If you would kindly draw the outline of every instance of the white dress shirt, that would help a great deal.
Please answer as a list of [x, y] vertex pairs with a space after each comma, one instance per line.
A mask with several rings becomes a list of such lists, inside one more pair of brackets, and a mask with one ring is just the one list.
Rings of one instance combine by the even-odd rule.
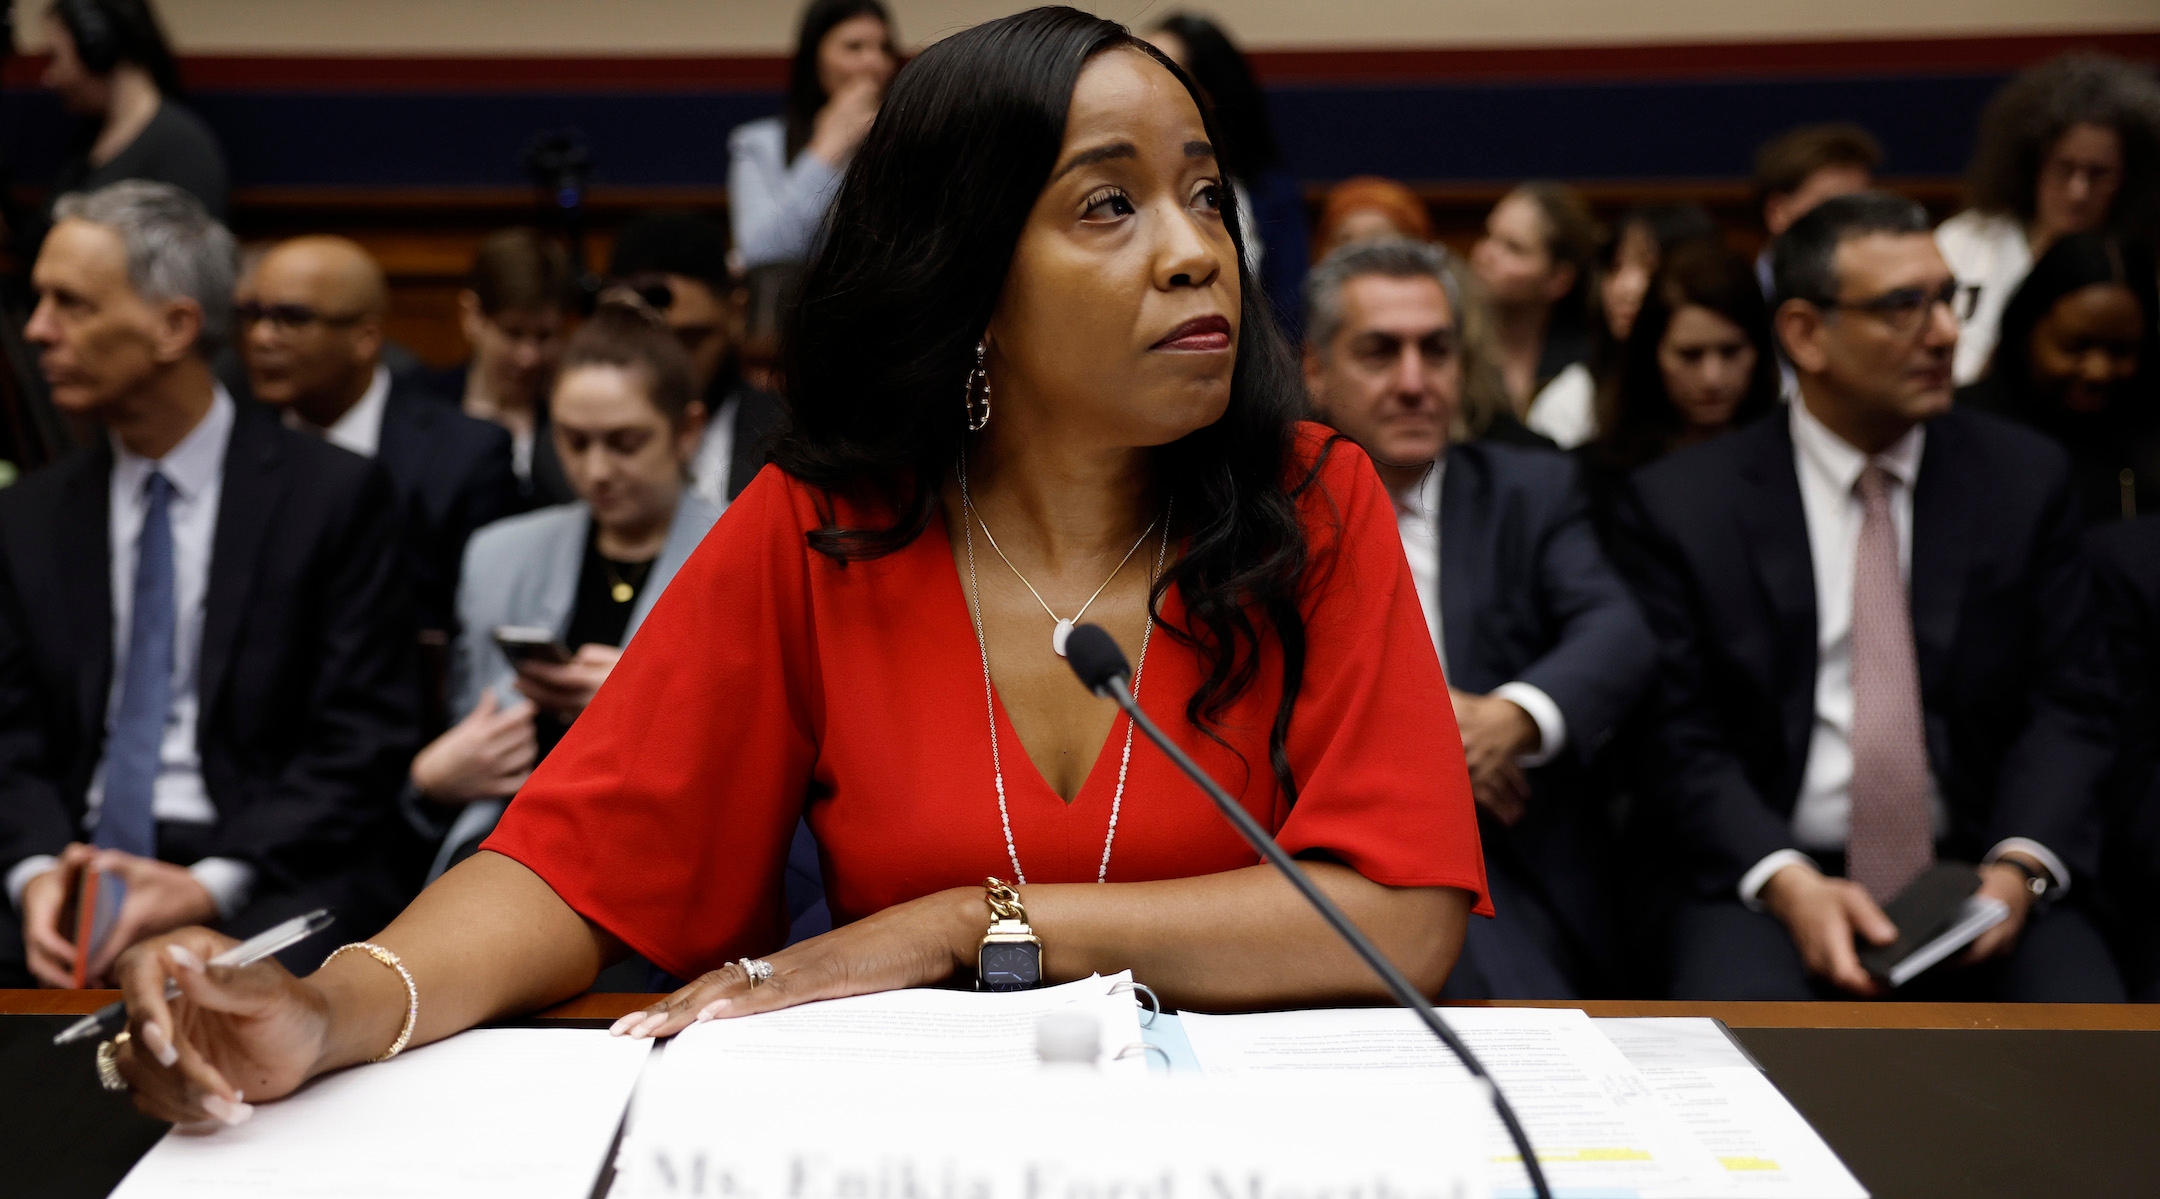
[[[1796, 843], [1807, 850], [1843, 852], [1850, 825], [1853, 763], [1852, 622], [1856, 556], [1865, 507], [1855, 488], [1869, 462], [1882, 468], [1891, 480], [1889, 501], [1902, 577], [1910, 584], [1914, 488], [1925, 446], [1925, 426], [1916, 427], [1885, 451], [1870, 458], [1824, 426], [1801, 401], [1789, 406], [1796, 467], [1813, 568], [1817, 621], [1817, 664], [1813, 717], [1806, 763], [1790, 826]], [[1743, 876], [1738, 891], [1743, 901], [1754, 906], [1764, 884], [1783, 866], [1810, 859], [1798, 850], [1782, 850], [1766, 856]], [[1994, 847], [1986, 857], [1990, 862], [2012, 848], [2026, 852], [2044, 864], [2060, 888], [2068, 882], [2068, 872], [2047, 848], [2023, 838], [2011, 838]], [[1929, 803], [1933, 833], [1939, 840], [1948, 830], [1948, 812], [1930, 770]]]
[[328, 428], [318, 429], [308, 424], [289, 407], [284, 414], [285, 423], [296, 430], [315, 433], [335, 445], [370, 459], [377, 457], [391, 379], [388, 367], [378, 364], [367, 389], [353, 405]]
[[[235, 418], [234, 402], [220, 385], [203, 420], [160, 460], [136, 456], [113, 437], [114, 462], [109, 485], [109, 550], [113, 655], [105, 722], [109, 736], [126, 674], [137, 549], [147, 512], [146, 483], [153, 470], [162, 473], [174, 487], [167, 513], [173, 540], [175, 620], [171, 697], [159, 753], [159, 771], [154, 784], [153, 814], [161, 822], [213, 824], [219, 816], [203, 782], [198, 740], [200, 656], [208, 580], [222, 487], [223, 466]], [[221, 917], [229, 917], [247, 902], [254, 880], [254, 868], [236, 860], [210, 857], [188, 867], [216, 904]], [[26, 882], [56, 864], [50, 855], [37, 855], [16, 864], [5, 877], [8, 896], [18, 907]], [[102, 803], [105, 765], [102, 755], [86, 793], [85, 831], [95, 828]]]
[[709, 417], [703, 436], [690, 465], [691, 491], [724, 512], [728, 505], [731, 479], [734, 425], [742, 402], [739, 395], [729, 395]]
[[1598, 427], [1595, 399], [1596, 384], [1587, 364], [1570, 363], [1534, 396], [1524, 423], [1529, 429], [1550, 439], [1563, 450], [1571, 450], [1597, 437]]
[[[1420, 603], [1444, 671], [1447, 667], [1447, 653], [1443, 630], [1440, 569], [1440, 502], [1446, 463], [1443, 456], [1413, 490], [1395, 498], [1398, 531]], [[1522, 681], [1512, 681], [1494, 689], [1491, 695], [1512, 701], [1530, 717], [1541, 735], [1538, 749], [1517, 759], [1525, 769], [1543, 765], [1566, 748], [1565, 718], [1555, 702], [1541, 689]]]
[[1953, 380], [1961, 386], [1976, 381], [1985, 373], [1997, 342], [2000, 322], [2009, 298], [2033, 267], [2033, 255], [2023, 227], [2013, 216], [1969, 210], [1947, 219], [1934, 234], [1939, 250], [1959, 283], [1980, 288], [1971, 317], [1962, 322], [1953, 360]]

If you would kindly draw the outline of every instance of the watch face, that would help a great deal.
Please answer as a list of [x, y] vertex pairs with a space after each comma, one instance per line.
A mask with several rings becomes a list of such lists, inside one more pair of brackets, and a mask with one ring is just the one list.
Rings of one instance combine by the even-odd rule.
[[979, 954], [979, 972], [982, 988], [992, 991], [1006, 991], [1031, 989], [1039, 985], [1041, 980], [1040, 959], [1040, 945], [1021, 943], [984, 945]]

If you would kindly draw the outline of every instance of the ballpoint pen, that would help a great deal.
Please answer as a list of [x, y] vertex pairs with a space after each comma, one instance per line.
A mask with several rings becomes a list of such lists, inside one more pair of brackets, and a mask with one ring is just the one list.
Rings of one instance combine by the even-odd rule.
[[[283, 922], [211, 958], [207, 964], [213, 966], [247, 966], [267, 958], [329, 927], [335, 918], [328, 909], [318, 909]], [[124, 1001], [115, 1001], [71, 1025], [54, 1038], [53, 1045], [66, 1044], [95, 1035], [110, 1035], [126, 1025], [126, 1006]], [[176, 983], [168, 980], [165, 993], [168, 1000], [181, 994]]]

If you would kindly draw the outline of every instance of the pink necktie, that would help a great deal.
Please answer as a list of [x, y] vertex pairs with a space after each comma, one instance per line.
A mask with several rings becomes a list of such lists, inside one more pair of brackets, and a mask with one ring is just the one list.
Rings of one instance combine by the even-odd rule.
[[1857, 487], [1864, 509], [1855, 562], [1851, 646], [1851, 683], [1853, 698], [1851, 808], [1847, 847], [1847, 874], [1880, 903], [1887, 901], [1934, 862], [1934, 852], [1929, 805], [1929, 775], [1909, 602], [1899, 563], [1897, 536], [1890, 509], [1891, 476], [1871, 463], [1862, 473]]

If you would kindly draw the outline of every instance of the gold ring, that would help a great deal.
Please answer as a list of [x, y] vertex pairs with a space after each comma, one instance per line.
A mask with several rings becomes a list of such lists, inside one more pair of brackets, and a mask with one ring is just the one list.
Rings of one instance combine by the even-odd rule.
[[96, 1052], [96, 1063], [100, 1083], [103, 1089], [113, 1092], [127, 1091], [130, 1086], [119, 1073], [116, 1056], [119, 1045], [126, 1043], [129, 1034], [124, 1030], [116, 1039], [100, 1042]]

